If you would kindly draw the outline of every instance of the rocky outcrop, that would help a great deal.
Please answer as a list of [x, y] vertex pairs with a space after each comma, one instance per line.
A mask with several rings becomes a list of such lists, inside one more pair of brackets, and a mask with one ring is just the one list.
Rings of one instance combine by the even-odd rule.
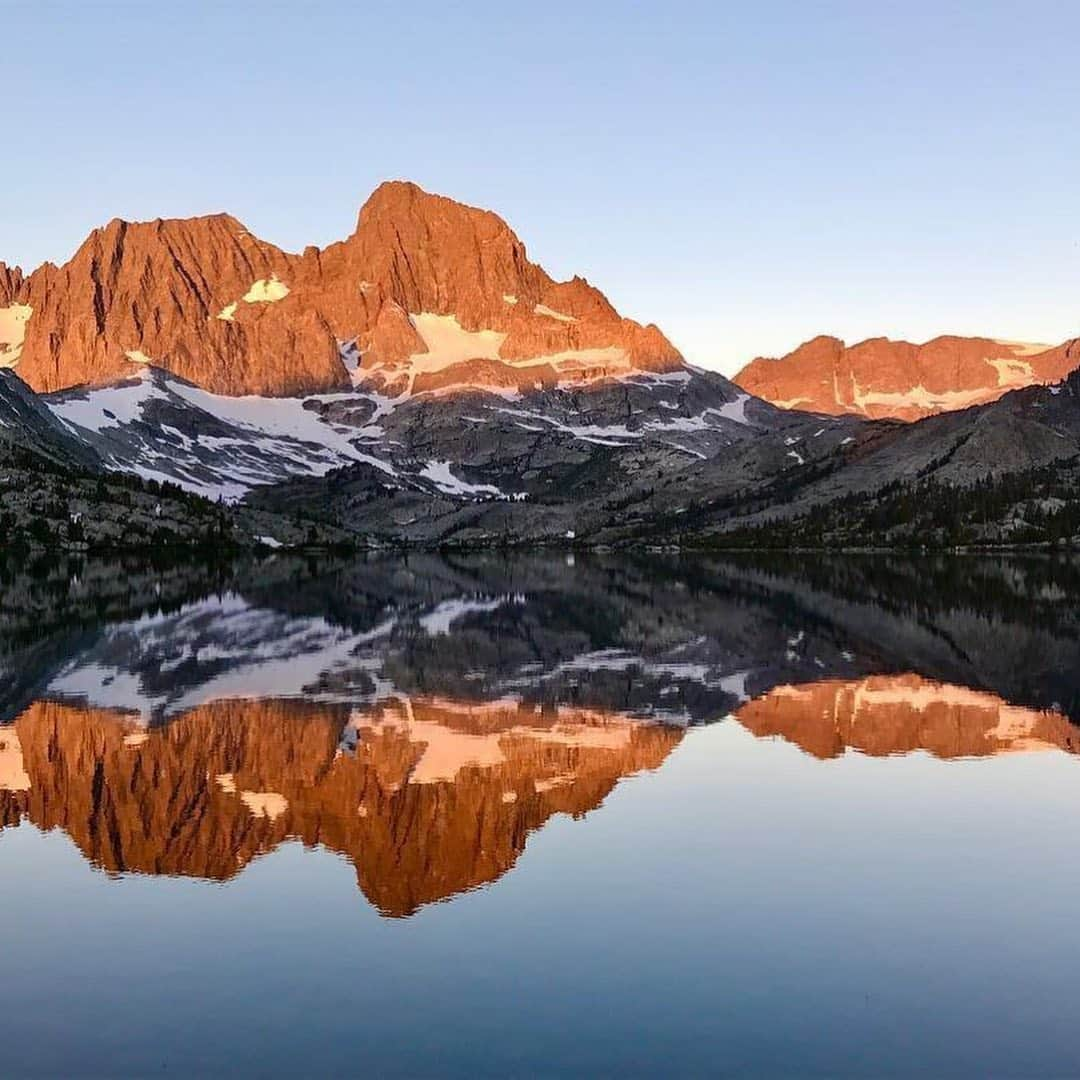
[[[73, 435], [45, 404], [12, 371], [0, 369], [0, 455], [8, 467], [12, 463], [4, 451], [29, 452], [39, 472], [42, 458], [54, 464], [92, 472], [100, 468], [101, 460], [95, 451]], [[9, 474], [0, 479], [0, 503], [6, 491], [23, 485], [16, 483]]]
[[834, 415], [850, 413], [876, 419], [888, 417], [911, 421], [933, 414], [994, 401], [1011, 390], [1030, 385], [1060, 382], [1080, 363], [1080, 346], [1074, 341], [1054, 348], [988, 339], [942, 336], [920, 345], [877, 337], [849, 347], [836, 337], [819, 336], [779, 359], [757, 358], [742, 369], [733, 380], [744, 389], [781, 407]]
[[[574, 383], [636, 370], [665, 371], [681, 366], [681, 357], [657, 328], [622, 319], [601, 294], [580, 277], [559, 284], [528, 259], [523, 244], [497, 215], [426, 193], [411, 183], [382, 184], [362, 208], [354, 235], [322, 251], [312, 247], [294, 256], [260, 240], [229, 215], [133, 224], [117, 220], [94, 232], [64, 266], [44, 265], [25, 279], [0, 266], [0, 346], [25, 381], [39, 392], [108, 382], [127, 375], [138, 363], [160, 366], [214, 393], [288, 396], [347, 388], [355, 378], [395, 393], [410, 392], [418, 375], [442, 385], [492, 376], [496, 385], [533, 385], [536, 365]], [[488, 361], [479, 374], [467, 362]]]
[[140, 363], [164, 367], [205, 388], [228, 394], [292, 394], [344, 386], [347, 382], [331, 329], [319, 312], [290, 299], [286, 283], [297, 260], [256, 239], [232, 217], [219, 215], [203, 218], [132, 224], [117, 220], [93, 233], [64, 267], [44, 266], [29, 277], [20, 292], [20, 300], [31, 309], [18, 370], [21, 377], [38, 391], [106, 382], [131, 373]]
[[5, 307], [14, 303], [23, 285], [23, 276], [20, 267], [10, 267], [0, 261], [0, 307]]

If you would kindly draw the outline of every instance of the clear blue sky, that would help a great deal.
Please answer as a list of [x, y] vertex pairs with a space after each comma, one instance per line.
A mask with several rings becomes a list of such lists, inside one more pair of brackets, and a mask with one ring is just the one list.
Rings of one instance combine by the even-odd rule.
[[116, 216], [138, 219], [229, 210], [264, 238], [292, 250], [345, 237], [365, 196], [382, 179], [399, 177], [502, 214], [554, 275], [586, 274], [628, 315], [659, 324], [691, 360], [730, 372], [754, 354], [776, 354], [821, 331], [855, 340], [880, 333], [917, 340], [947, 331], [1056, 342], [1080, 331], [1080, 3], [622, 3], [612, 2], [316, 4], [67, 4], [0, 0], [5, 40], [0, 259], [26, 267], [67, 258], [90, 229]]

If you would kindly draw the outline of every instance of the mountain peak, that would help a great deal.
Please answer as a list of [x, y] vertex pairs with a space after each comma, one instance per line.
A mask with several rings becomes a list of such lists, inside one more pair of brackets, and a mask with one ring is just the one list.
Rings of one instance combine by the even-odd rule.
[[467, 204], [441, 194], [430, 192], [411, 180], [394, 179], [380, 182], [362, 205], [358, 217], [358, 229], [363, 221], [405, 213], [432, 216], [441, 213], [461, 217], [481, 216], [493, 220], [509, 231], [509, 226], [494, 212]]
[[523, 243], [497, 214], [429, 193], [409, 181], [383, 182], [361, 207], [356, 232], [342, 243], [292, 256], [257, 238], [239, 220], [225, 213], [133, 223], [117, 219], [92, 232], [65, 266], [43, 266], [28, 279], [0, 270], [0, 300], [19, 298], [19, 342], [9, 349], [24, 380], [42, 392], [121, 378], [132, 361], [160, 366], [208, 390], [228, 394], [293, 395], [348, 388], [347, 358], [357, 381], [372, 381], [388, 392], [405, 393], [434, 384], [443, 389], [491, 377], [494, 385], [532, 385], [533, 380], [578, 382], [642, 371], [666, 371], [681, 366], [681, 357], [657, 329], [621, 318], [603, 295], [580, 276], [560, 284], [528, 259]]
[[22, 287], [24, 279], [22, 271], [18, 266], [10, 266], [0, 261], [0, 307], [5, 307], [14, 303]]

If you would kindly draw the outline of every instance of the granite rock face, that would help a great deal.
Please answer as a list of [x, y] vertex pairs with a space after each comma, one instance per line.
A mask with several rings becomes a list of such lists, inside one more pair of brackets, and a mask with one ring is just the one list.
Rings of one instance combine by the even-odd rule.
[[99, 385], [130, 375], [139, 364], [154, 364], [216, 394], [285, 396], [348, 389], [354, 382], [369, 383], [395, 396], [411, 391], [418, 376], [441, 388], [458, 383], [529, 386], [554, 376], [574, 383], [633, 371], [677, 371], [682, 359], [658, 329], [621, 318], [600, 292], [579, 277], [559, 284], [529, 260], [523, 244], [497, 215], [424, 192], [413, 184], [396, 182], [381, 185], [360, 211], [356, 232], [343, 242], [293, 255], [259, 239], [229, 214], [134, 224], [118, 220], [94, 231], [64, 266], [44, 265], [27, 277], [0, 265], [0, 358], [37, 391], [50, 392], [78, 385]]
[[1080, 363], [1080, 341], [1071, 341], [1057, 347], [944, 335], [920, 345], [878, 337], [849, 346], [836, 337], [818, 336], [780, 359], [756, 358], [733, 378], [740, 387], [781, 407], [833, 415], [854, 414], [873, 419], [892, 418], [910, 421], [938, 413], [988, 403], [1017, 388], [1061, 381]]
[[36, 395], [16, 376], [9, 370], [0, 370], [0, 447], [7, 451], [24, 452], [43, 458], [55, 465], [74, 467], [92, 471], [100, 467], [101, 462], [97, 453], [68, 429], [53, 413], [41, 398]]
[[13, 303], [18, 295], [23, 283], [23, 276], [20, 267], [10, 267], [0, 261], [0, 305], [8, 305]]
[[297, 260], [256, 239], [230, 216], [220, 215], [183, 221], [160, 221], [138, 224], [115, 221], [93, 233], [64, 267], [45, 265], [25, 280], [18, 298], [30, 311], [17, 371], [34, 389], [47, 391], [80, 384], [99, 384], [127, 375], [140, 364], [159, 364], [198, 384], [224, 393], [291, 394], [346, 384], [334, 337], [321, 313], [290, 300], [285, 282]]

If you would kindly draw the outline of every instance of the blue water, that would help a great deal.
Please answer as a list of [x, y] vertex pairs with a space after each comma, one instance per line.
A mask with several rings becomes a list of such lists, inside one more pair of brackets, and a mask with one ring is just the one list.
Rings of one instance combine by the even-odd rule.
[[[1012, 752], [944, 759], [919, 748], [874, 757], [851, 748], [823, 761], [784, 737], [756, 737], [734, 716], [719, 716], [680, 733], [658, 767], [622, 777], [598, 804], [577, 816], [555, 812], [522, 839], [524, 850], [500, 875], [396, 918], [380, 912], [357, 885], [365, 850], [344, 854], [285, 837], [224, 881], [139, 871], [106, 873], [73, 839], [79, 822], [44, 833], [27, 818], [0, 830], [0, 959], [4, 989], [0, 1071], [5, 1076], [240, 1075], [454, 1075], [1057, 1076], [1075, 1074], [1080, 1057], [1080, 916], [1080, 862], [1071, 852], [1080, 810], [1080, 758], [1057, 745], [1013, 746]], [[265, 731], [266, 746], [287, 734], [283, 727]], [[454, 628], [438, 646], [454, 649]]]
[[337, 856], [291, 844], [263, 858], [228, 885], [140, 875], [112, 878], [93, 870], [63, 837], [23, 825], [0, 839], [0, 872], [5, 883], [3, 1069], [7, 1074], [236, 1073], [507, 1074], [706, 1072], [794, 1074], [1068, 1074], [1080, 1052], [1075, 1010], [1080, 951], [1075, 905], [1080, 864], [1069, 856], [1071, 824], [1080, 819], [1080, 762], [1061, 753], [946, 763], [920, 756], [819, 762], [782, 743], [756, 740], [730, 722], [692, 733], [658, 772], [629, 780], [585, 820], [554, 819], [531, 840], [519, 866], [496, 883], [400, 919], [383, 919], [359, 895], [351, 868]]

